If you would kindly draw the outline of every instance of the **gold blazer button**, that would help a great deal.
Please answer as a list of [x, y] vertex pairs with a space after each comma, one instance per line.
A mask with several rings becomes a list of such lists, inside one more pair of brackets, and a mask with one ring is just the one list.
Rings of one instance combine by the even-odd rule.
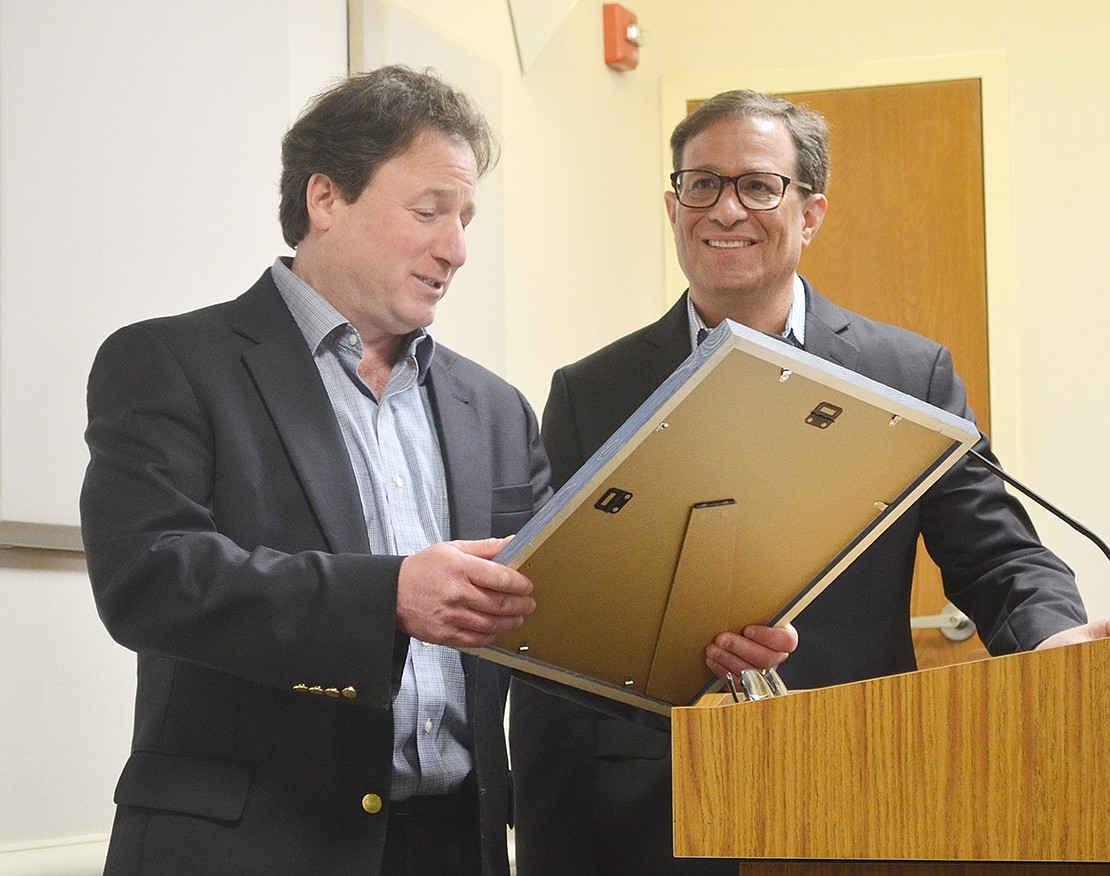
[[382, 807], [382, 801], [379, 795], [373, 793], [365, 795], [362, 799], [362, 807], [368, 814], [375, 814], [381, 811]]
[[353, 699], [357, 698], [357, 690], [351, 686], [346, 686], [342, 691], [342, 696], [348, 699]]

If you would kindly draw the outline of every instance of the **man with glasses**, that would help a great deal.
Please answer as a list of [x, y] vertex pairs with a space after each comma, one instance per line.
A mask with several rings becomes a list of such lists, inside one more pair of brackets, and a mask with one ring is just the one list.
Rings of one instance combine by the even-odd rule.
[[[921, 336], [850, 313], [829, 301], [796, 273], [802, 250], [814, 239], [827, 209], [828, 131], [823, 116], [788, 101], [748, 91], [733, 91], [712, 97], [678, 125], [671, 138], [675, 172], [664, 202], [689, 290], [660, 320], [555, 373], [541, 428], [557, 488], [564, 483], [689, 354], [702, 336], [727, 317], [961, 416], [972, 417], [947, 349]], [[944, 573], [946, 593], [974, 622], [992, 655], [1107, 635], [1106, 621], [1088, 626], [1071, 571], [1039, 542], [1027, 515], [986, 468], [963, 462], [943, 478], [795, 620], [796, 630], [759, 627], [723, 632], [706, 648], [706, 662], [718, 676], [776, 665], [798, 646], [778, 670], [790, 688], [818, 687], [915, 669], [909, 622], [910, 588], [919, 533]], [[737, 862], [672, 858], [670, 737], [666, 727], [652, 727], [646, 714], [604, 714], [571, 702], [550, 686], [517, 678], [512, 685], [510, 732], [517, 810], [516, 848], [519, 874], [733, 874]], [[975, 449], [993, 459], [984, 437]]]

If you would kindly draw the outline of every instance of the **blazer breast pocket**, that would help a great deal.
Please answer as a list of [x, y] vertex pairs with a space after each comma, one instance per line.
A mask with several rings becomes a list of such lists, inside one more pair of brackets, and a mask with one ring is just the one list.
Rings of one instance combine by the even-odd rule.
[[514, 534], [531, 518], [534, 510], [532, 504], [533, 500], [532, 485], [528, 483], [493, 488], [491, 507], [491, 536], [496, 537], [503, 537]]

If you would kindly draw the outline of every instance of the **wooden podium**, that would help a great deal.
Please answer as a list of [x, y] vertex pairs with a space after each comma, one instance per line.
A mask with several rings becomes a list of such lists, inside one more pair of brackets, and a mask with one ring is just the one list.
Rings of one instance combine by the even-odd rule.
[[[679, 856], [741, 858], [743, 876], [861, 874], [1110, 872], [1110, 845], [1110, 639], [1096, 642], [973, 662], [738, 704], [677, 708], [672, 711], [675, 855]], [[1048, 862], [1087, 862], [1089, 867]]]

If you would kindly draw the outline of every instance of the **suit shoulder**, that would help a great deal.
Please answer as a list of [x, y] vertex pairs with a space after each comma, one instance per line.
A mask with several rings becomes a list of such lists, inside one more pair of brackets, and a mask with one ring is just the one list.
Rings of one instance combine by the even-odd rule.
[[940, 343], [926, 336], [903, 327], [871, 318], [826, 301], [817, 316], [827, 322], [833, 330], [839, 332], [843, 330], [844, 336], [859, 348], [863, 356], [893, 360], [934, 361], [945, 347]]
[[867, 318], [857, 314], [856, 318], [859, 331], [865, 333], [871, 344], [885, 347], [893, 351], [901, 351], [903, 355], [926, 355], [933, 359], [943, 345], [926, 336], [900, 326]]
[[189, 351], [191, 357], [205, 350], [210, 355], [221, 343], [221, 339], [231, 337], [226, 328], [230, 324], [231, 301], [179, 314], [148, 318], [115, 329], [103, 340], [98, 350], [97, 360], [120, 357], [132, 361], [140, 359], [154, 346], [179, 351]]
[[291, 318], [267, 269], [250, 289], [235, 297], [219, 301], [182, 312], [144, 319], [118, 329], [108, 339], [120, 335], [133, 338], [145, 335], [168, 339], [178, 337], [190, 338], [199, 332], [222, 332], [234, 324], [239, 316], [246, 313], [252, 313], [256, 322], [264, 318], [287, 320]]
[[818, 303], [812, 313], [821, 325], [812, 327], [814, 335], [812, 348], [810, 333], [812, 324], [807, 324], [806, 348], [841, 364], [865, 376], [917, 398], [944, 406], [950, 403], [954, 412], [965, 415], [963, 398], [946, 402], [959, 380], [955, 373], [951, 354], [944, 345], [919, 333], [858, 314], [832, 304], [826, 300]]

